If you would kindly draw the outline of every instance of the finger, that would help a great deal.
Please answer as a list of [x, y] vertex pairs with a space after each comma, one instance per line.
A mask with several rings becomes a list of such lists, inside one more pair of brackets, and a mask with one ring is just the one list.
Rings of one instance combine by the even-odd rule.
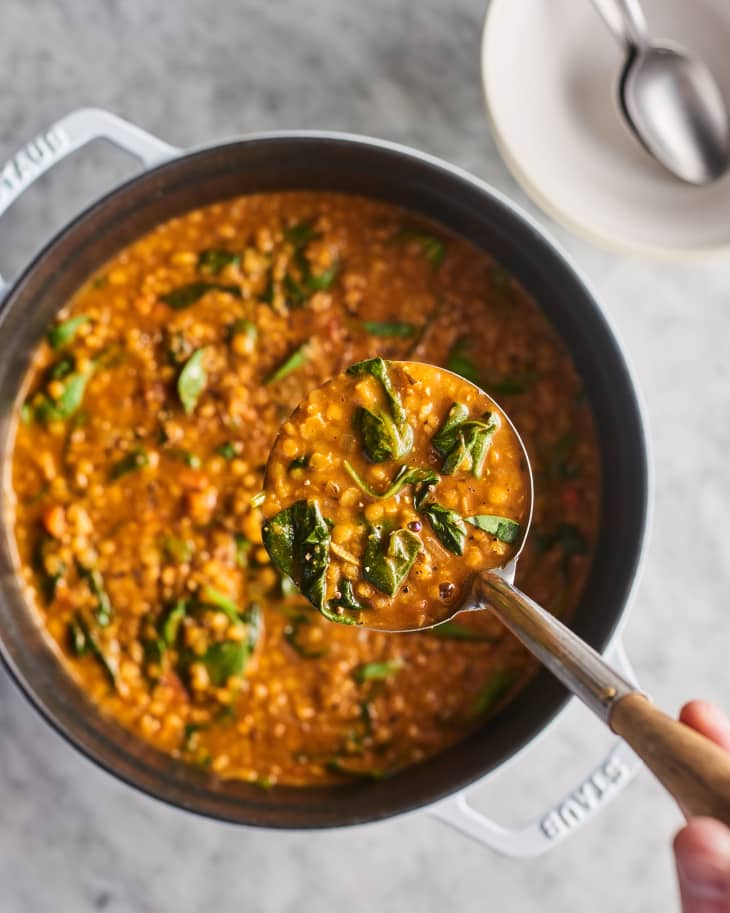
[[675, 836], [674, 847], [683, 913], [730, 913], [730, 829], [712, 818], [694, 818]]
[[701, 733], [730, 752], [730, 722], [723, 712], [716, 706], [706, 701], [694, 700], [684, 705], [679, 716], [680, 721]]

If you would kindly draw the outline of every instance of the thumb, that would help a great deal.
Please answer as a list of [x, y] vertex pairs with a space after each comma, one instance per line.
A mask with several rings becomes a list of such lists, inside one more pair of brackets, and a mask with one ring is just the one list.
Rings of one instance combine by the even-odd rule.
[[730, 829], [712, 818], [694, 818], [675, 836], [674, 847], [683, 913], [730, 913]]

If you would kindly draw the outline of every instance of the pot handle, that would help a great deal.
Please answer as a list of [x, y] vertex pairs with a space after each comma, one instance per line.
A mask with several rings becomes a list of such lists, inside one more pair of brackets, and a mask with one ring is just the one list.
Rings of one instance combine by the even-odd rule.
[[[141, 160], [145, 167], [149, 167], [178, 155], [180, 150], [136, 126], [103, 109], [85, 108], [70, 113], [37, 136], [0, 167], [0, 217], [35, 180], [68, 155], [94, 139], [105, 138]], [[7, 284], [0, 274], [0, 298]]]
[[[544, 813], [523, 827], [513, 829], [504, 827], [473, 808], [468, 802], [466, 790], [436, 804], [429, 810], [432, 815], [469, 837], [505, 855], [520, 858], [532, 858], [547, 852], [587, 822], [621, 791], [641, 769], [642, 763], [625, 742], [618, 740], [613, 745], [604, 759], [567, 795], [547, 809]], [[611, 650], [612, 661], [628, 680], [633, 682], [635, 677], [620, 641]]]

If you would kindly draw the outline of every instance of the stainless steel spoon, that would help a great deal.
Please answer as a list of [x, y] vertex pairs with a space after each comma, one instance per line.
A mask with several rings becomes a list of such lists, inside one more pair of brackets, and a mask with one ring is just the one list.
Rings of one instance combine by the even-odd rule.
[[659, 163], [680, 179], [695, 185], [707, 184], [722, 176], [730, 164], [730, 131], [726, 106], [721, 92], [707, 65], [680, 46], [653, 42], [650, 37], [646, 21], [638, 0], [593, 0], [594, 5], [627, 54], [618, 83], [619, 103], [632, 132]]

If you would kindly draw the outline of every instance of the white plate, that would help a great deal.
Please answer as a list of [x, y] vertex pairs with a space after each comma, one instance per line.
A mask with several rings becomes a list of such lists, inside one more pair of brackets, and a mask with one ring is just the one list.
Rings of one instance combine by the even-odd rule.
[[[648, 155], [627, 130], [617, 109], [615, 87], [623, 55], [589, 0], [492, 0], [485, 24], [482, 47], [482, 69], [487, 105], [499, 150], [518, 181], [545, 211], [573, 230], [614, 249], [673, 258], [730, 254], [730, 174], [708, 187], [690, 187], [671, 177]], [[677, 42], [702, 56], [713, 72], [730, 104], [730, 0], [643, 0], [652, 35]]]

